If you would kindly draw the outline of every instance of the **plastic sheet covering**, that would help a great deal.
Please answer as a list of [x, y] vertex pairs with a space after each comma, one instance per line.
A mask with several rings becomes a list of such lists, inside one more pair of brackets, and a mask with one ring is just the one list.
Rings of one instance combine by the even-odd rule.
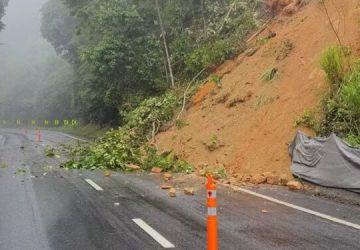
[[310, 138], [301, 132], [298, 132], [289, 147], [289, 153], [292, 159], [292, 163], [291, 170], [294, 175], [300, 178], [322, 186], [345, 189], [360, 193], [360, 148], [356, 148], [351, 146], [340, 138], [333, 134], [326, 138]]

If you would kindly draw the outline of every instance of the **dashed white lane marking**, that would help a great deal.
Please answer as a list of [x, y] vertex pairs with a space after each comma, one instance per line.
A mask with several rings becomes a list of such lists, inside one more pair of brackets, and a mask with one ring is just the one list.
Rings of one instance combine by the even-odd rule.
[[163, 247], [166, 248], [174, 248], [175, 246], [160, 234], [151, 227], [145, 222], [141, 219], [137, 219], [133, 219], [133, 221], [142, 229], [147, 233]]
[[280, 200], [264, 195], [245, 189], [237, 187], [236, 190], [261, 198], [268, 200], [272, 202], [286, 206], [306, 213], [334, 222], [340, 224], [360, 230], [360, 225], [353, 223], [334, 217], [318, 212], [302, 207], [289, 203]]
[[90, 185], [96, 190], [99, 191], [103, 191], [103, 189], [93, 181], [90, 179], [85, 179], [86, 182]]

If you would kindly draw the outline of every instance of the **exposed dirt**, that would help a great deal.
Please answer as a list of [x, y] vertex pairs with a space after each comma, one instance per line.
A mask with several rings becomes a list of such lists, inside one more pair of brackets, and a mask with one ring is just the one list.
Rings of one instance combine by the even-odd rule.
[[[213, 83], [206, 84], [194, 97], [193, 104], [182, 117], [190, 125], [180, 129], [173, 127], [157, 136], [157, 145], [160, 149], [167, 150], [172, 149], [191, 163], [198, 167], [200, 162], [207, 163], [211, 166], [224, 165], [229, 172], [241, 175], [268, 172], [290, 176], [290, 161], [287, 149], [287, 145], [293, 138], [297, 129], [294, 125], [295, 120], [303, 114], [304, 110], [313, 108], [317, 105], [328, 88], [324, 75], [319, 66], [319, 57], [324, 48], [337, 43], [336, 37], [325, 14], [323, 7], [319, 2], [314, 0], [291, 16], [280, 14], [272, 22], [258, 37], [266, 37], [270, 32], [275, 32], [276, 36], [265, 42], [255, 53], [244, 54], [220, 67], [217, 72], [222, 74], [221, 87]], [[359, 54], [360, 49], [359, 22], [359, 0], [329, 0], [326, 1], [332, 21], [340, 36], [343, 44], [351, 47], [355, 55]], [[263, 81], [261, 77], [265, 71], [274, 67], [279, 71], [271, 81]], [[285, 51], [281, 49], [276, 50], [285, 40], [287, 44], [286, 54], [277, 55], [278, 51]], [[214, 144], [216, 149], [211, 151], [206, 146], [210, 143]], [[229, 106], [229, 101], [244, 100]], [[253, 47], [257, 39], [253, 39]], [[216, 144], [223, 146], [216, 148]], [[304, 131], [311, 134], [310, 130]]]

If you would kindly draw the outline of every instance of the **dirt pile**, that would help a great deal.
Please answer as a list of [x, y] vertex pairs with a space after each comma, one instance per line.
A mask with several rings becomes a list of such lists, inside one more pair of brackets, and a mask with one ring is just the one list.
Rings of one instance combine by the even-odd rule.
[[[210, 82], [204, 85], [193, 98], [193, 104], [182, 117], [188, 126], [181, 128], [173, 127], [157, 136], [157, 147], [162, 150], [172, 150], [196, 166], [205, 163], [211, 166], [225, 166], [228, 173], [240, 176], [261, 174], [267, 172], [290, 177], [290, 160], [288, 155], [287, 146], [294, 136], [297, 129], [294, 125], [295, 120], [303, 114], [305, 110], [314, 108], [319, 102], [328, 89], [323, 73], [319, 66], [319, 57], [324, 48], [330, 45], [337, 44], [337, 40], [323, 7], [318, 1], [310, 1], [292, 16], [278, 15], [267, 28], [254, 39], [251, 49], [234, 60], [228, 61], [217, 69], [216, 73], [222, 77], [220, 82]], [[354, 54], [358, 54], [360, 46], [359, 39], [359, 9], [357, 0], [327, 0], [327, 6], [333, 25], [337, 28], [343, 44], [351, 47]], [[276, 34], [269, 37], [269, 33]]]

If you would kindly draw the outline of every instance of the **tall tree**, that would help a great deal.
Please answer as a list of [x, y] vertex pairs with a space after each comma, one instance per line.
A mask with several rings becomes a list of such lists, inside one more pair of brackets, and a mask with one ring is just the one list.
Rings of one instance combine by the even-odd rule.
[[167, 43], [166, 38], [166, 34], [163, 23], [162, 19], [161, 14], [160, 8], [158, 0], [155, 0], [155, 4], [159, 22], [161, 30], [161, 36], [163, 40], [163, 44], [164, 48], [169, 71], [171, 82], [172, 87], [175, 87], [174, 77], [172, 67], [171, 61], [170, 57]]
[[4, 24], [1, 20], [2, 18], [5, 14], [5, 7], [7, 6], [8, 2], [8, 0], [0, 0], [0, 31], [4, 28]]

